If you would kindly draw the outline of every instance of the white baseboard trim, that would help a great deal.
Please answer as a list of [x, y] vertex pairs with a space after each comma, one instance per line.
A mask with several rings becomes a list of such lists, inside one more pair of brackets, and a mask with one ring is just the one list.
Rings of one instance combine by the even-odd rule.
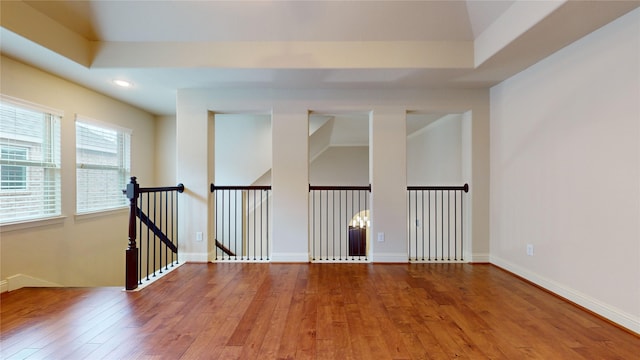
[[409, 261], [407, 253], [374, 253], [372, 256], [372, 262], [377, 263], [408, 263]]
[[640, 316], [635, 316], [618, 309], [564, 285], [544, 277], [498, 257], [491, 256], [490, 262], [495, 265], [515, 274], [537, 285], [595, 313], [635, 333], [640, 335]]
[[476, 263], [490, 263], [490, 255], [487, 253], [475, 253], [471, 255], [471, 259], [467, 262]]
[[310, 262], [309, 255], [308, 253], [272, 253], [271, 260], [272, 263], [306, 263]]
[[1, 292], [12, 291], [17, 290], [24, 287], [65, 287], [59, 284], [42, 279], [23, 274], [17, 274], [8, 277], [0, 283]]
[[191, 262], [195, 262], [204, 263], [209, 262], [209, 257], [207, 253], [186, 253], [180, 252], [179, 255], [180, 263]]
[[141, 290], [162, 278], [179, 267], [185, 263], [186, 262], [182, 261], [175, 264], [174, 264], [167, 269], [168, 270], [163, 270], [162, 273], [158, 272], [156, 272], [154, 276], [150, 277], [149, 280], [143, 279], [141, 284], [139, 284], [137, 288], [132, 290], [127, 290], [123, 289], [123, 291], [129, 291], [136, 292]]

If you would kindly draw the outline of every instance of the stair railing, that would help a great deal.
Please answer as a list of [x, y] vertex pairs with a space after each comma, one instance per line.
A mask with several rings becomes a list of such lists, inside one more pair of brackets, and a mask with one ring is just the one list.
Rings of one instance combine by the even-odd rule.
[[[137, 182], [135, 177], [131, 177], [130, 182], [123, 192], [130, 201], [128, 240], [128, 245], [125, 255], [125, 290], [134, 290], [145, 281], [148, 281], [172, 267], [178, 264], [178, 194], [184, 192], [184, 184], [171, 187], [159, 187], [141, 188]], [[140, 246], [136, 243], [138, 238]]]
[[410, 262], [464, 262], [464, 196], [469, 190], [469, 184], [461, 186], [408, 186], [408, 254]]
[[309, 233], [310, 261], [315, 262], [348, 262], [352, 261], [367, 262], [369, 258], [370, 221], [369, 214], [371, 185], [363, 186], [323, 186], [309, 185]]
[[213, 219], [216, 249], [214, 259], [216, 261], [266, 262], [270, 260], [270, 235], [271, 223], [270, 216], [271, 186], [217, 186], [211, 183], [210, 190], [214, 197], [214, 214]]

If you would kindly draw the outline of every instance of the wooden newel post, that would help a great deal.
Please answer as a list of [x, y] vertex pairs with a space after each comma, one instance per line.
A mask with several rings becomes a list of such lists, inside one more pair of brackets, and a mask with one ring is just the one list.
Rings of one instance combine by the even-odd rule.
[[139, 185], [136, 181], [136, 177], [131, 177], [131, 180], [126, 189], [126, 195], [130, 202], [128, 244], [126, 251], [125, 286], [125, 290], [135, 290], [138, 286], [138, 249], [136, 243], [136, 223], [137, 201], [139, 194]]

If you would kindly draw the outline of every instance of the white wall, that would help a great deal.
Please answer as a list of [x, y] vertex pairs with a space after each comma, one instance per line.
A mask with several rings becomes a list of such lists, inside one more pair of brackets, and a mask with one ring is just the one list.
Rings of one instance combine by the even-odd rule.
[[[568, 298], [635, 331], [640, 332], [640, 41], [640, 10], [635, 10], [491, 89], [491, 261]], [[534, 244], [534, 256], [526, 256], [526, 244]]]
[[326, 186], [337, 185], [343, 185], [364, 186], [369, 185], [369, 151], [367, 146], [331, 146], [324, 151], [310, 164], [309, 173], [309, 182], [313, 185], [322, 185]]
[[65, 217], [62, 221], [19, 229], [14, 226], [3, 226], [1, 234], [1, 271], [0, 280], [5, 281], [10, 277], [9, 288], [14, 280], [25, 286], [32, 284], [54, 284], [66, 286], [119, 286], [124, 284], [124, 255], [128, 240], [128, 209], [95, 216], [75, 216], [75, 113], [91, 118], [132, 129], [132, 174], [139, 177], [139, 182], [144, 186], [151, 186], [155, 183], [154, 174], [154, 144], [155, 122], [153, 116], [138, 109], [8, 58], [1, 57], [0, 91], [4, 94], [64, 111], [61, 125], [62, 155], [61, 161], [62, 201], [62, 213]]
[[462, 174], [462, 114], [450, 114], [441, 118], [408, 136], [407, 143], [407, 181], [409, 185], [463, 185]]
[[270, 115], [232, 114], [215, 114], [214, 121], [215, 125], [215, 185], [251, 185], [271, 169], [272, 157], [271, 145], [272, 137]]
[[[213, 133], [209, 113], [272, 113], [273, 242], [274, 261], [307, 261], [308, 245], [308, 113], [370, 113], [369, 178], [373, 187], [372, 200], [372, 233], [385, 232], [386, 242], [374, 244], [373, 261], [402, 261], [407, 259], [406, 242], [406, 111], [454, 113], [472, 112], [472, 170], [470, 184], [473, 194], [471, 231], [469, 235], [473, 244], [471, 261], [488, 260], [489, 245], [488, 234], [489, 102], [487, 89], [464, 90], [396, 91], [376, 90], [306, 90], [228, 89], [224, 90], [184, 89], [178, 91], [177, 110], [177, 179], [186, 185], [183, 204], [189, 213], [181, 217], [181, 247], [189, 259], [206, 260], [211, 250], [212, 236], [208, 220], [212, 213], [208, 187], [215, 165], [207, 147], [207, 137]], [[201, 243], [194, 241], [197, 230], [207, 232], [206, 241]]]

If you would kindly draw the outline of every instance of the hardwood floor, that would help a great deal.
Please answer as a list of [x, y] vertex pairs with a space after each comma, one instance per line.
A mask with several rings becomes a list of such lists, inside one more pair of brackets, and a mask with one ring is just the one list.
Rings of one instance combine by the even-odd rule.
[[140, 292], [127, 293], [118, 288], [72, 289], [28, 288], [1, 294], [0, 357], [6, 359], [371, 359], [639, 359], [640, 339], [491, 265], [449, 264], [222, 264], [186, 264]]

